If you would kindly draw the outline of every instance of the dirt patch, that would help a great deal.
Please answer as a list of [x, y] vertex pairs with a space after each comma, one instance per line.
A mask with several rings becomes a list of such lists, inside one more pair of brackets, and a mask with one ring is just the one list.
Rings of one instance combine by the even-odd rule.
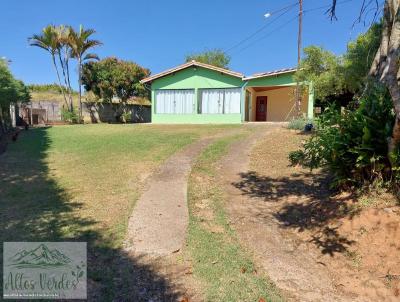
[[242, 165], [236, 181], [228, 185], [231, 193], [237, 196], [239, 190], [241, 195], [228, 204], [232, 219], [243, 239], [244, 244], [254, 251], [255, 255], [278, 286], [287, 290], [289, 299], [307, 301], [399, 301], [400, 281], [400, 209], [394, 203], [394, 198], [389, 195], [368, 196], [358, 199], [348, 194], [334, 194], [329, 189], [330, 178], [322, 170], [312, 173], [299, 167], [290, 167], [287, 157], [289, 151], [298, 149], [305, 137], [295, 132], [284, 129], [276, 129], [257, 143], [251, 153], [250, 164], [247, 168]]

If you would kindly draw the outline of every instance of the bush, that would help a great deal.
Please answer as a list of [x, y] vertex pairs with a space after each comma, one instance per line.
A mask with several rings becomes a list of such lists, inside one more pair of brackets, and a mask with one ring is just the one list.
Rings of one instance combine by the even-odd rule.
[[126, 111], [122, 113], [120, 117], [120, 121], [123, 123], [127, 123], [131, 121], [131, 119], [132, 113], [130, 111]]
[[289, 121], [288, 128], [288, 129], [299, 130], [304, 130], [306, 124], [312, 123], [312, 120], [308, 119], [304, 117], [300, 117], [302, 118], [293, 118], [293, 119]]
[[344, 188], [382, 183], [394, 186], [399, 175], [400, 154], [397, 152], [395, 161], [397, 166], [391, 166], [388, 156], [387, 138], [390, 137], [394, 121], [394, 115], [390, 98], [385, 88], [376, 88], [358, 103], [353, 104], [354, 109], [347, 109], [343, 112], [332, 106], [327, 108], [317, 121], [315, 134], [305, 143], [303, 149], [290, 153], [289, 158], [292, 164], [301, 164], [312, 169], [320, 167], [327, 167], [332, 173], [334, 177], [333, 187]]
[[68, 110], [62, 109], [61, 114], [62, 119], [67, 122], [74, 123], [78, 123], [79, 120], [79, 116], [77, 112], [76, 111], [72, 111], [72, 112]]

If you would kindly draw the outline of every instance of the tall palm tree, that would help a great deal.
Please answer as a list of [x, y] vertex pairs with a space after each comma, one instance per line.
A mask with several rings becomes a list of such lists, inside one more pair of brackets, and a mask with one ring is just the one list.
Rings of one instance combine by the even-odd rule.
[[87, 53], [90, 49], [96, 46], [102, 45], [101, 41], [95, 40], [91, 40], [89, 37], [95, 33], [95, 29], [84, 29], [82, 24], [77, 32], [72, 28], [70, 28], [69, 35], [69, 45], [71, 49], [71, 57], [76, 58], [78, 62], [78, 73], [79, 95], [79, 113], [80, 121], [82, 118], [82, 102], [81, 100], [82, 96], [82, 92], [81, 88], [82, 84], [82, 67], [84, 62], [91, 59], [95, 59], [98, 60], [98, 55], [91, 53]]
[[73, 105], [72, 90], [70, 80], [69, 66], [70, 52], [69, 40], [70, 30], [71, 26], [58, 25], [60, 26], [55, 27], [56, 37], [59, 43], [59, 48], [58, 55], [63, 75], [65, 85], [67, 88], [70, 106], [70, 111], [73, 112]]
[[30, 45], [38, 47], [43, 49], [50, 53], [52, 58], [53, 65], [55, 69], [57, 75], [59, 86], [64, 98], [65, 103], [68, 109], [68, 104], [66, 95], [64, 89], [63, 85], [61, 83], [61, 79], [59, 71], [56, 62], [56, 57], [59, 53], [61, 48], [60, 41], [57, 34], [55, 27], [53, 25], [49, 25], [43, 29], [41, 34], [36, 34], [29, 38], [28, 39]]

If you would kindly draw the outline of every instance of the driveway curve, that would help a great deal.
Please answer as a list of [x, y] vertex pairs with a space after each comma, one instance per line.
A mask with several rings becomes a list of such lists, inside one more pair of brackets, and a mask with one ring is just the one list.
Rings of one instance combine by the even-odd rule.
[[152, 177], [146, 190], [139, 199], [136, 204], [131, 217], [129, 218], [128, 231], [128, 242], [131, 251], [139, 254], [156, 255], [167, 255], [180, 250], [184, 244], [189, 217], [187, 202], [187, 181], [191, 168], [193, 162], [200, 153], [212, 140], [212, 138], [204, 138], [192, 144], [170, 157]]

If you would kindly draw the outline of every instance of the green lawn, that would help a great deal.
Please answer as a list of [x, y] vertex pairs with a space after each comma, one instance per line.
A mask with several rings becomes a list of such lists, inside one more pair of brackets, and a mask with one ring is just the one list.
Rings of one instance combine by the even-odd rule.
[[224, 208], [225, 197], [217, 177], [218, 172], [217, 167], [218, 160], [226, 153], [230, 144], [246, 135], [245, 130], [241, 134], [225, 137], [212, 144], [201, 154], [191, 172], [189, 183], [189, 207], [190, 219], [188, 237], [188, 251], [193, 264], [194, 276], [201, 280], [206, 301], [281, 301], [280, 295], [272, 283], [263, 274], [256, 271], [250, 255], [243, 250], [234, 231], [230, 228]]
[[[22, 132], [17, 142], [10, 144], [6, 152], [0, 156], [0, 241], [87, 241], [89, 248], [88, 254], [89, 268], [89, 296], [100, 295], [95, 299], [110, 300], [129, 291], [130, 285], [124, 285], [120, 279], [133, 271], [148, 269], [125, 263], [126, 256], [121, 248], [126, 231], [128, 218], [141, 191], [145, 177], [157, 168], [170, 155], [199, 138], [241, 126], [187, 125], [173, 126], [157, 125], [79, 125], [32, 129], [27, 132]], [[149, 281], [158, 278], [149, 270]]]

